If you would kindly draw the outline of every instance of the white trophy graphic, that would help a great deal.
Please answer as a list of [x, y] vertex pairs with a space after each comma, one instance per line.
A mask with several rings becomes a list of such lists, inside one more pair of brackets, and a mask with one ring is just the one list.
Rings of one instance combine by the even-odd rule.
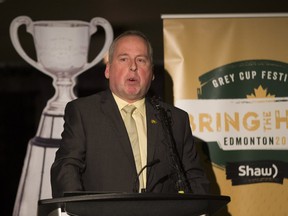
[[[13, 215], [36, 216], [37, 212], [37, 203], [39, 199], [51, 198], [50, 173], [50, 169], [60, 140], [64, 122], [63, 118], [65, 105], [70, 101], [76, 98], [73, 92], [76, 77], [85, 71], [94, 66], [102, 60], [113, 40], [113, 31], [109, 22], [105, 18], [95, 17], [89, 22], [74, 20], [40, 21], [32, 21], [28, 16], [19, 16], [12, 21], [10, 27], [10, 36], [13, 46], [22, 58], [35, 68], [53, 78], [53, 85], [55, 89], [55, 94], [48, 102], [42, 113], [36, 136], [29, 142], [16, 198]], [[103, 28], [105, 32], [105, 41], [103, 47], [95, 58], [90, 62], [88, 62], [88, 54], [91, 36], [96, 33], [98, 26]], [[19, 40], [18, 30], [21, 25], [26, 25], [26, 31], [33, 36], [37, 60], [32, 59], [23, 49]]]

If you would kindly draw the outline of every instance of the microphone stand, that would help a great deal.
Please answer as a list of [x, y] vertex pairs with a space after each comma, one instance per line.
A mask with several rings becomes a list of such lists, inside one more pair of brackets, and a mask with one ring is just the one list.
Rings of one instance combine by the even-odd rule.
[[176, 143], [172, 132], [171, 122], [171, 118], [168, 114], [166, 110], [160, 105], [158, 100], [154, 97], [150, 99], [153, 106], [158, 112], [159, 116], [165, 135], [165, 139], [168, 146], [169, 151], [169, 155], [171, 166], [176, 173], [176, 178], [175, 182], [176, 188], [178, 191], [178, 193], [184, 193], [186, 192], [191, 193], [192, 191], [191, 189], [184, 171], [183, 165], [176, 147]]

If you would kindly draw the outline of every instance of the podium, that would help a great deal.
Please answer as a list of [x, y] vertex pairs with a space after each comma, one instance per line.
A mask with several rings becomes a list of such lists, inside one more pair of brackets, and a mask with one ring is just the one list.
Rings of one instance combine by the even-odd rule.
[[97, 193], [89, 193], [83, 194], [79, 195], [76, 193], [72, 196], [50, 199], [39, 200], [38, 205], [38, 216], [56, 216], [61, 215], [61, 209], [69, 215], [86, 216], [163, 216], [197, 216], [204, 214], [212, 215], [231, 201], [229, 196], [207, 195], [181, 194], [151, 193]]

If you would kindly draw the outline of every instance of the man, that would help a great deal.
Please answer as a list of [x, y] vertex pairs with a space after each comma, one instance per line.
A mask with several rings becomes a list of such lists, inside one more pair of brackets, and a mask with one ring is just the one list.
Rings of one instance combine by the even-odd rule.
[[[194, 144], [187, 113], [170, 105], [152, 100], [146, 95], [154, 78], [153, 70], [152, 49], [149, 41], [142, 33], [135, 31], [128, 31], [116, 38], [109, 49], [109, 59], [105, 71], [105, 76], [109, 81], [110, 89], [88, 97], [80, 98], [68, 103], [65, 110], [65, 121], [61, 144], [51, 169], [51, 181], [53, 197], [61, 197], [65, 191], [90, 191], [107, 192], [111, 191], [128, 192], [139, 191], [139, 187], [149, 192], [162, 193], [178, 192], [181, 188], [177, 188], [178, 177], [182, 177], [181, 181], [190, 190], [182, 189], [196, 194], [207, 194], [209, 182], [199, 164], [199, 159]], [[138, 148], [139, 154], [135, 153], [130, 134], [130, 130], [124, 121], [128, 114], [121, 109], [130, 104], [136, 107], [132, 115], [137, 129], [132, 134], [137, 135]], [[170, 131], [165, 125], [162, 113], [171, 119]], [[175, 158], [179, 160], [175, 167]], [[140, 170], [147, 165], [146, 169]], [[175, 157], [171, 159], [174, 153]]]

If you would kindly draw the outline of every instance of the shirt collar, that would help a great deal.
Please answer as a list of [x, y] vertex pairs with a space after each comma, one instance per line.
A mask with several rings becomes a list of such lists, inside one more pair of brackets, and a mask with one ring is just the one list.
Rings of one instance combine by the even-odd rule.
[[112, 94], [115, 100], [119, 110], [121, 111], [123, 107], [124, 107], [129, 104], [133, 104], [137, 109], [142, 116], [145, 116], [145, 98], [144, 98], [133, 103], [129, 103], [120, 98], [116, 95], [113, 92]]

